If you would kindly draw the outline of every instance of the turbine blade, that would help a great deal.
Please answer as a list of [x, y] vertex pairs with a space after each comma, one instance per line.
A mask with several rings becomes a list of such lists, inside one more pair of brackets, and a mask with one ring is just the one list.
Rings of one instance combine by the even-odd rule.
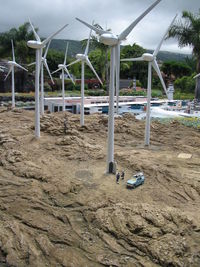
[[74, 81], [71, 76], [67, 68], [65, 67], [64, 69], [67, 74], [74, 85], [75, 85]]
[[43, 47], [44, 46], [51, 40], [59, 33], [66, 27], [69, 25], [67, 24], [66, 24], [57, 31], [45, 39], [42, 43]]
[[20, 65], [21, 64], [15, 63], [15, 66], [19, 68], [23, 69], [23, 70], [28, 72], [29, 71]]
[[101, 84], [102, 86], [103, 84], [100, 78], [93, 67], [89, 59], [87, 59], [86, 62], [87, 64], [96, 76], [99, 81]]
[[[87, 57], [89, 50], [89, 46], [92, 32], [92, 30], [91, 28], [89, 35], [86, 47], [84, 55], [85, 54]], [[92, 23], [93, 26], [94, 22], [94, 20]]]
[[51, 45], [51, 40], [50, 40], [45, 51], [44, 57], [43, 57], [45, 60], [49, 49], [50, 43]]
[[40, 42], [41, 42], [40, 38], [36, 31], [35, 30], [35, 29], [29, 17], [29, 22], [31, 26], [33, 32], [36, 40]]
[[100, 34], [108, 33], [108, 31], [105, 31], [98, 28], [94, 26], [89, 24], [86, 22], [85, 22], [82, 20], [78, 18], [75, 19], [77, 20], [92, 30], [94, 30], [97, 34], [102, 35]]
[[198, 74], [197, 75], [193, 77], [195, 79], [199, 77], [200, 77], [200, 73]]
[[119, 35], [118, 39], [121, 40], [127, 39], [126, 38], [136, 25], [150, 12], [161, 0], [156, 0], [148, 9], [133, 22]]
[[15, 56], [14, 47], [13, 40], [11, 40], [12, 48], [13, 61], [15, 62]]
[[67, 67], [71, 66], [81, 61], [82, 60], [78, 59], [74, 61], [66, 66]]
[[12, 68], [9, 68], [9, 70], [4, 80], [5, 81], [6, 81], [8, 77], [12, 70]]
[[53, 84], [54, 84], [54, 81], [49, 69], [48, 65], [46, 61], [44, 61], [44, 65], [46, 69]]
[[164, 35], [163, 36], [163, 37], [160, 42], [158, 46], [155, 51], [154, 50], [153, 56], [156, 57], [158, 53], [159, 52], [163, 42], [164, 42], [165, 38], [173, 24], [177, 16], [177, 13], [176, 15], [173, 19], [171, 23], [167, 29]]
[[121, 59], [122, 63], [124, 61], [144, 61], [143, 58], [144, 57], [140, 57], [136, 58], [124, 59]]
[[59, 67], [57, 70], [51, 73], [52, 74], [54, 74], [61, 70]]
[[155, 59], [152, 63], [152, 65], [154, 69], [159, 77], [164, 90], [167, 97], [168, 97], [167, 93], [167, 89], [165, 84], [161, 73], [157, 62]]
[[67, 56], [69, 44], [69, 42], [67, 42], [66, 48], [64, 61], [64, 65], [66, 65]]
[[28, 66], [31, 66], [36, 64], [36, 62], [35, 62], [28, 64]]

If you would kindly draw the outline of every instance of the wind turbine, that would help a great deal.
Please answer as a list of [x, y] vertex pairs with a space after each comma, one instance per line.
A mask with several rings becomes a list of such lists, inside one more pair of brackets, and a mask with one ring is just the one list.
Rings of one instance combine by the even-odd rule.
[[[113, 173], [114, 171], [114, 104], [115, 82], [115, 75], [117, 71], [117, 78], [119, 81], [119, 69], [120, 59], [119, 61], [120, 44], [130, 33], [133, 29], [138, 23], [141, 20], [162, 0], [157, 0], [140, 16], [134, 21], [119, 35], [115, 35], [109, 31], [105, 31], [87, 23], [77, 18], [77, 20], [96, 32], [99, 36], [99, 41], [104, 44], [110, 46], [111, 46], [110, 72], [110, 78], [109, 107], [108, 130], [108, 143], [107, 164], [107, 172], [109, 173]], [[116, 65], [118, 66], [116, 72]]]
[[193, 77], [195, 79], [199, 77], [200, 77], [200, 73], [198, 74], [197, 75]]
[[0, 72], [5, 72], [5, 69], [8, 69], [6, 67], [2, 66], [0, 66]]
[[[44, 115], [44, 65], [46, 69], [53, 84], [54, 84], [54, 82], [49, 69], [46, 57], [47, 57], [47, 55], [51, 41], [52, 40], [50, 40], [45, 51], [44, 57], [43, 55], [41, 58], [41, 73], [40, 82], [41, 90], [40, 105], [41, 115]], [[35, 62], [32, 63], [27, 66], [35, 65], [37, 63]]]
[[53, 37], [63, 30], [68, 24], [65, 25], [56, 32], [55, 33], [51, 35], [43, 41], [42, 42], [39, 36], [36, 32], [30, 20], [29, 21], [34, 34], [36, 40], [31, 40], [27, 42], [27, 45], [31, 48], [35, 49], [36, 51], [36, 63], [35, 82], [35, 137], [38, 138], [40, 137], [40, 119], [39, 100], [39, 84], [40, 70], [40, 66], [42, 58], [42, 52], [43, 48], [47, 45], [47, 43], [53, 39]]
[[80, 119], [80, 123], [82, 127], [84, 124], [84, 94], [85, 72], [85, 63], [87, 64], [96, 76], [100, 83], [102, 84], [102, 82], [97, 73], [93, 67], [88, 57], [89, 47], [90, 40], [92, 31], [92, 29], [91, 29], [87, 43], [86, 48], [84, 54], [77, 54], [76, 56], [76, 60], [68, 65], [69, 66], [70, 66], [79, 62], [81, 62], [81, 67], [82, 65], [81, 72], [81, 108], [80, 112], [81, 114]]
[[169, 30], [173, 24], [177, 16], [177, 14], [172, 21], [170, 25], [164, 35], [159, 44], [155, 50], [153, 54], [148, 53], [144, 53], [142, 56], [137, 58], [123, 59], [120, 61], [144, 61], [148, 62], [148, 79], [147, 98], [147, 112], [146, 117], [145, 136], [145, 145], [148, 146], [149, 146], [150, 142], [150, 115], [151, 101], [151, 97], [152, 77], [152, 67], [153, 67], [160, 79], [162, 85], [164, 89], [166, 95], [168, 96], [166, 86], [162, 77], [156, 58], [159, 51]]
[[66, 65], [67, 55], [68, 51], [69, 43], [67, 43], [65, 54], [64, 62], [63, 64], [59, 64], [58, 67], [59, 68], [55, 71], [51, 73], [53, 74], [59, 71], [63, 72], [62, 73], [62, 93], [63, 105], [63, 109], [61, 110], [65, 111], [65, 83], [64, 79], [65, 81], [65, 77], [64, 75], [66, 71], [66, 73], [69, 77], [71, 80], [73, 84], [75, 84], [74, 81], [71, 76], [68, 70]]
[[12, 61], [8, 61], [9, 69], [9, 70], [4, 80], [5, 82], [12, 71], [12, 108], [16, 107], [15, 106], [15, 80], [14, 76], [15, 68], [16, 67], [20, 68], [26, 71], [29, 71], [23, 67], [17, 63], [16, 64], [15, 55], [13, 41], [14, 40], [11, 40], [12, 48]]

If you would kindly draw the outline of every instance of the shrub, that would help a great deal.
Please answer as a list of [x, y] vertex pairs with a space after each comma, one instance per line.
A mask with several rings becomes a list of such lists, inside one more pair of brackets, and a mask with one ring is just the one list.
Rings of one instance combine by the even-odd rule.
[[177, 89], [181, 91], [181, 92], [194, 93], [195, 89], [195, 79], [193, 79], [193, 75], [191, 76], [184, 76], [181, 78], [176, 79], [176, 82], [175, 80], [174, 85], [175, 89]]

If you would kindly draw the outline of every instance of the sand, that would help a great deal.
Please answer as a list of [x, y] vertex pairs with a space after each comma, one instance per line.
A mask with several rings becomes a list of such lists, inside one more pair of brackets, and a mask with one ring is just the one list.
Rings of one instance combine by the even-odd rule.
[[[115, 157], [119, 171], [125, 170], [125, 180], [116, 185], [115, 175], [109, 175], [105, 174], [106, 166], [107, 119], [104, 115], [86, 116], [85, 127], [79, 127], [79, 115], [73, 115], [69, 113], [46, 114], [41, 120], [41, 140], [34, 139], [34, 113], [30, 111], [14, 110], [9, 112], [1, 107], [0, 112], [0, 267], [10, 266], [23, 267], [27, 266], [40, 267], [50, 266], [63, 267], [128, 266], [181, 266], [200, 266], [200, 131], [181, 125], [177, 121], [165, 125], [154, 121], [151, 128], [151, 144], [149, 148], [144, 147], [144, 121], [138, 121], [130, 114], [115, 120]], [[126, 181], [138, 171], [143, 171], [146, 179], [144, 185], [132, 190], [126, 189]], [[64, 116], [67, 117], [68, 124], [66, 133], [64, 133]], [[192, 157], [179, 157], [180, 154], [188, 154]]]

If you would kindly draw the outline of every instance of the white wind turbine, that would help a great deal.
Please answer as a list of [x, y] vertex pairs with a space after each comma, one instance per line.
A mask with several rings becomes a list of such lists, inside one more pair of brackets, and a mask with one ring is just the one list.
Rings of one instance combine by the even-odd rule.
[[168, 96], [166, 86], [163, 79], [156, 59], [157, 55], [160, 50], [162, 44], [168, 32], [175, 20], [177, 16], [178, 15], [176, 15], [168, 28], [159, 44], [155, 50], [153, 54], [148, 53], [144, 53], [141, 57], [137, 58], [123, 59], [120, 61], [144, 61], [148, 62], [148, 79], [147, 98], [147, 110], [146, 117], [145, 136], [145, 145], [148, 146], [149, 146], [150, 142], [150, 115], [151, 101], [151, 97], [152, 77], [152, 67], [153, 67], [160, 79], [162, 85], [164, 89], [166, 96]]
[[200, 77], [200, 73], [198, 74], [197, 75], [193, 77], [195, 79], [199, 77]]
[[[114, 104], [115, 82], [115, 75], [117, 72], [117, 81], [119, 85], [119, 76], [120, 56], [120, 44], [130, 33], [133, 29], [138, 23], [140, 21], [162, 0], [157, 0], [140, 16], [133, 22], [119, 35], [115, 35], [109, 31], [105, 31], [87, 23], [77, 18], [77, 20], [84, 24], [88, 27], [96, 32], [99, 36], [99, 41], [102, 43], [111, 47], [110, 71], [110, 78], [109, 107], [108, 130], [108, 142], [107, 163], [107, 172], [109, 173], [113, 173], [114, 169]], [[118, 85], [117, 85], [118, 88], [120, 86]]]
[[8, 61], [9, 69], [8, 73], [5, 78], [4, 81], [8, 78], [9, 74], [12, 73], [12, 108], [16, 107], [15, 106], [15, 76], [14, 78], [15, 67], [21, 68], [22, 69], [26, 71], [29, 71], [23, 67], [17, 63], [16, 64], [15, 55], [13, 41], [14, 40], [11, 40], [12, 48], [12, 61]]
[[40, 136], [40, 119], [39, 100], [39, 84], [40, 70], [40, 66], [42, 58], [42, 52], [43, 48], [47, 45], [47, 43], [53, 39], [53, 37], [63, 30], [68, 24], [64, 25], [63, 27], [53, 34], [51, 35], [43, 41], [42, 42], [39, 36], [36, 32], [30, 20], [29, 21], [31, 26], [36, 40], [31, 40], [27, 42], [27, 45], [31, 48], [35, 49], [36, 51], [36, 62], [35, 81], [35, 134], [36, 138], [39, 138]]
[[59, 64], [58, 67], [59, 68], [55, 71], [51, 73], [53, 74], [59, 71], [61, 71], [62, 75], [62, 92], [63, 106], [62, 110], [65, 111], [65, 75], [64, 77], [65, 73], [69, 76], [69, 77], [71, 80], [73, 84], [75, 84], [74, 81], [71, 76], [68, 70], [66, 65], [67, 55], [68, 51], [69, 43], [67, 43], [65, 54], [64, 62], [63, 64]]
[[5, 72], [5, 69], [8, 69], [6, 67], [2, 66], [0, 66], [0, 72]]
[[[46, 57], [47, 57], [47, 55], [51, 41], [52, 40], [50, 40], [45, 51], [44, 57], [43, 55], [41, 58], [41, 71], [40, 84], [41, 88], [40, 105], [41, 115], [44, 115], [44, 65], [52, 82], [54, 85], [54, 82], [49, 69]], [[37, 63], [35, 62], [28, 65], [29, 66], [34, 65]]]
[[85, 74], [85, 63], [87, 64], [96, 76], [100, 83], [102, 84], [102, 82], [100, 78], [95, 70], [92, 65], [88, 57], [89, 47], [90, 40], [92, 31], [91, 29], [87, 43], [87, 45], [84, 54], [77, 54], [76, 57], [77, 60], [76, 60], [68, 65], [69, 66], [70, 66], [76, 63], [81, 62], [82, 66], [81, 71], [81, 106], [80, 115], [81, 113], [80, 119], [80, 123], [82, 127], [84, 124], [84, 92]]

